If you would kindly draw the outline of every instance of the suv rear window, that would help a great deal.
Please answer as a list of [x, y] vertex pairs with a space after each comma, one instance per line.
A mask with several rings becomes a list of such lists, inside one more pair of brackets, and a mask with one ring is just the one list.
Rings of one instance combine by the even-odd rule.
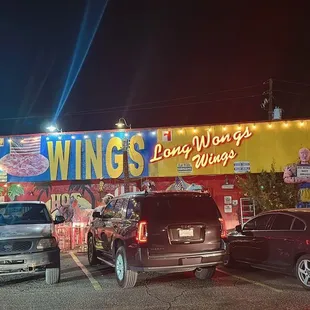
[[159, 219], [170, 220], [176, 220], [181, 221], [185, 220], [196, 221], [202, 221], [205, 219], [209, 219], [216, 220], [221, 216], [219, 211], [213, 199], [209, 197], [205, 196], [196, 197], [192, 196], [174, 196], [176, 197], [171, 196], [169, 197], [147, 197], [141, 200], [142, 208], [142, 216], [151, 219], [161, 220]]
[[46, 224], [52, 222], [51, 218], [44, 204], [32, 203], [26, 203], [22, 203], [6, 204], [0, 204], [0, 226], [12, 225], [27, 224]]

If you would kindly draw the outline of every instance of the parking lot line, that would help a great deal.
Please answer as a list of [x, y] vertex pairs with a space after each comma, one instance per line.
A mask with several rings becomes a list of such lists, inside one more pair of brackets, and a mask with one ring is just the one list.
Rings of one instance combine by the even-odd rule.
[[83, 272], [88, 278], [92, 285], [96, 291], [102, 291], [102, 288], [98, 281], [94, 279], [94, 278], [84, 265], [83, 265], [77, 257], [73, 252], [70, 252], [70, 254], [72, 258], [78, 266], [79, 267], [80, 267]]
[[239, 276], [233, 274], [217, 268], [217, 271], [230, 276], [239, 280], [241, 280], [255, 285], [260, 286], [273, 291], [279, 293], [283, 292], [282, 290], [274, 288], [274, 287], [267, 285], [257, 281], [252, 280]]

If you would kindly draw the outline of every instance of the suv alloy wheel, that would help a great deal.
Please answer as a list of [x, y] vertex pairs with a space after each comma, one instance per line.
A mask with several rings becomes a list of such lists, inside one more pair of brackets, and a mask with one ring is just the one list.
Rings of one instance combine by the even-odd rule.
[[138, 273], [131, 270], [128, 270], [127, 262], [125, 248], [122, 246], [117, 249], [115, 260], [115, 272], [117, 281], [120, 287], [125, 288], [127, 288], [134, 287], [137, 281], [137, 279]]

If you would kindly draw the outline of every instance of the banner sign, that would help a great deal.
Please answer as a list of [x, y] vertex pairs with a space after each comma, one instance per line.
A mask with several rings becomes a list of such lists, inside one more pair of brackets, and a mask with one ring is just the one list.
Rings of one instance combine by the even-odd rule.
[[[262, 170], [269, 171], [274, 162], [276, 171], [282, 172], [287, 163], [297, 162], [296, 153], [301, 147], [310, 147], [310, 121], [284, 121], [264, 122], [253, 124], [242, 124], [224, 125], [158, 129], [157, 135], [158, 139], [150, 160], [151, 164], [149, 167], [150, 176], [166, 177], [171, 176], [202, 175], [241, 174], [250, 172], [259, 174]], [[302, 174], [309, 174], [304, 167]]]
[[[110, 132], [62, 133], [46, 135], [35, 135], [7, 137], [0, 137], [0, 182], [29, 182], [63, 180], [86, 180], [103, 178], [108, 179], [123, 178], [124, 165], [124, 154], [128, 154], [128, 160], [129, 174], [131, 178], [152, 177], [164, 177], [214, 175], [227, 174], [258, 173], [264, 170], [269, 171], [273, 162], [277, 171], [281, 173], [287, 164], [296, 162], [296, 151], [303, 147], [309, 147], [310, 139], [310, 120], [306, 121], [298, 121], [245, 124], [206, 126], [179, 128], [162, 128], [155, 131], [150, 129], [138, 131], [131, 130]], [[308, 176], [310, 172], [308, 167], [303, 167], [298, 173], [304, 176]]]
[[157, 142], [156, 132], [149, 130], [144, 130], [140, 132], [117, 132], [113, 133], [103, 132], [95, 132], [87, 133], [47, 135], [3, 138], [2, 145], [0, 143], [0, 169], [1, 179], [7, 179], [8, 182], [28, 182], [62, 180], [75, 180], [109, 178], [120, 178], [123, 174], [123, 144], [126, 139], [130, 146], [127, 151], [129, 171], [131, 177], [144, 177], [149, 175], [149, 162], [152, 155], [151, 152]]

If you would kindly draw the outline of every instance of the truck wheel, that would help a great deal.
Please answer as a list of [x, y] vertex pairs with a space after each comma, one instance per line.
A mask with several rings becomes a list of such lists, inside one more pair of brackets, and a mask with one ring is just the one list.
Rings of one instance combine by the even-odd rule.
[[99, 262], [96, 251], [94, 244], [93, 236], [90, 236], [88, 239], [88, 261], [91, 266], [99, 264]]
[[117, 249], [117, 250], [115, 258], [115, 268], [116, 278], [118, 283], [120, 287], [125, 288], [129, 288], [134, 287], [137, 281], [137, 279], [138, 273], [128, 269], [125, 248], [122, 246]]
[[231, 255], [227, 254], [224, 258], [224, 260], [223, 265], [228, 268], [233, 268], [236, 264], [234, 260]]
[[211, 279], [215, 273], [216, 267], [206, 267], [204, 268], [197, 268], [195, 271], [195, 277], [198, 279], [202, 280]]
[[45, 272], [45, 275], [46, 283], [52, 285], [50, 284], [55, 284], [60, 282], [60, 267], [56, 267], [58, 268], [47, 268]]
[[298, 260], [296, 264], [296, 276], [300, 283], [305, 289], [310, 290], [310, 255], [302, 255]]

